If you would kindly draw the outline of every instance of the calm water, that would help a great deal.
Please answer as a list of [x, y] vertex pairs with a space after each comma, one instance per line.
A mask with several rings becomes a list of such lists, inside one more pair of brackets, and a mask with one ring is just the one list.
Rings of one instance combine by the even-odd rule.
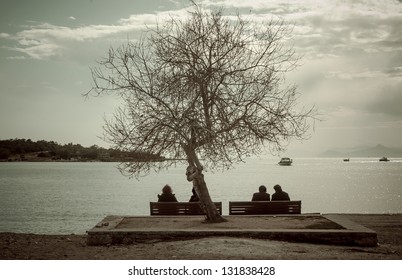
[[[149, 215], [149, 201], [156, 201], [156, 197], [165, 183], [170, 183], [179, 201], [188, 201], [191, 194], [191, 184], [185, 180], [185, 166], [180, 166], [158, 174], [153, 174], [138, 180], [125, 178], [116, 168], [117, 163], [37, 163], [19, 162], [17, 163], [0, 163], [0, 232], [53, 233], [72, 233], [81, 234], [88, 230], [107, 215]], [[402, 213], [402, 159], [391, 159], [391, 162], [378, 162], [378, 159], [353, 159], [349, 162], [344, 162], [340, 159], [306, 158], [294, 160], [294, 165], [289, 167], [277, 165], [278, 159], [253, 159], [224, 173], [204, 173], [213, 201], [222, 201], [224, 214], [228, 214], [228, 201], [233, 200], [250, 200], [253, 192], [257, 191], [259, 185], [265, 184], [272, 195], [272, 186], [278, 183], [289, 193], [292, 200], [302, 200], [302, 213], [316, 212], [323, 213]]]

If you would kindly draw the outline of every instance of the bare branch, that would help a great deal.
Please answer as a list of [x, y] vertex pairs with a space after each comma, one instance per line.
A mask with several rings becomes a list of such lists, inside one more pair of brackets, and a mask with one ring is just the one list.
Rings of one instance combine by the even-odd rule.
[[164, 168], [184, 159], [198, 168], [203, 167], [198, 159], [202, 159], [204, 165], [213, 168], [227, 168], [251, 155], [260, 153], [263, 147], [268, 146], [273, 151], [280, 151], [291, 138], [302, 138], [309, 129], [308, 120], [316, 115], [314, 108], [297, 111], [299, 94], [293, 86], [286, 87], [284, 74], [296, 68], [298, 60], [293, 49], [286, 46], [285, 38], [292, 29], [282, 21], [271, 20], [261, 27], [239, 16], [235, 19], [223, 16], [223, 10], [206, 12], [195, 4], [187, 20], [172, 19], [152, 30], [137, 42], [129, 42], [117, 49], [110, 49], [107, 57], [99, 63], [99, 67], [92, 69], [93, 83], [92, 93], [101, 94], [117, 94], [124, 102], [124, 107], [118, 110], [113, 118], [105, 123], [105, 138], [117, 148], [125, 150], [143, 151], [159, 154], [173, 160], [164, 162], [123, 163], [121, 169], [136, 176], [143, 172]]

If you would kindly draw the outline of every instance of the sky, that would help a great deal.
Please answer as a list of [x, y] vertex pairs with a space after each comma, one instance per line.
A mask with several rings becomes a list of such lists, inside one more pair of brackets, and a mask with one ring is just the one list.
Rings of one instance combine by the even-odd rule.
[[[109, 147], [102, 139], [104, 119], [110, 117], [121, 103], [119, 99], [109, 96], [86, 98], [82, 96], [91, 89], [92, 81], [90, 69], [107, 54], [109, 47], [116, 47], [138, 37], [145, 29], [161, 22], [169, 16], [186, 17], [190, 1], [180, 0], [0, 0], [0, 139], [26, 138], [24, 139], [55, 141], [61, 144], [73, 143], [87, 146], [96, 145]], [[298, 0], [292, 1], [266, 0], [200, 0], [194, 2], [207, 9], [222, 7], [229, 16], [238, 13], [254, 21], [263, 22], [273, 18], [280, 18], [293, 26], [292, 38], [288, 42], [301, 57], [299, 67], [287, 76], [287, 83], [297, 85], [300, 96], [299, 104], [308, 107], [315, 106], [319, 114], [310, 131], [308, 139], [301, 141], [290, 141], [286, 153], [314, 156], [328, 149], [343, 149], [361, 146], [373, 146], [380, 144], [391, 147], [402, 147], [402, 0]]]

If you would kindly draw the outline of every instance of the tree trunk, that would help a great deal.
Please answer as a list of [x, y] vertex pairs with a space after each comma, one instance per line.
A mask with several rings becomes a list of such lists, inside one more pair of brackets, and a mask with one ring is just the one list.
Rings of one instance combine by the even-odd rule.
[[217, 210], [215, 205], [212, 201], [206, 184], [204, 179], [204, 175], [202, 173], [202, 169], [197, 168], [194, 164], [187, 167], [186, 175], [188, 181], [192, 181], [194, 190], [195, 190], [199, 198], [199, 203], [207, 217], [209, 222], [214, 223], [219, 223], [226, 221], [222, 217]]

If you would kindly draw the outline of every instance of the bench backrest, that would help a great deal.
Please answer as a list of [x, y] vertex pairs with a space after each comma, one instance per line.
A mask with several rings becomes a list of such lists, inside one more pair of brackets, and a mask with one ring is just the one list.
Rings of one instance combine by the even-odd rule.
[[272, 214], [301, 214], [301, 201], [237, 201], [235, 202], [229, 202], [229, 215], [251, 215]]
[[[198, 202], [150, 202], [150, 216], [157, 215], [205, 215], [200, 206]], [[222, 215], [222, 202], [214, 202], [218, 212]]]

